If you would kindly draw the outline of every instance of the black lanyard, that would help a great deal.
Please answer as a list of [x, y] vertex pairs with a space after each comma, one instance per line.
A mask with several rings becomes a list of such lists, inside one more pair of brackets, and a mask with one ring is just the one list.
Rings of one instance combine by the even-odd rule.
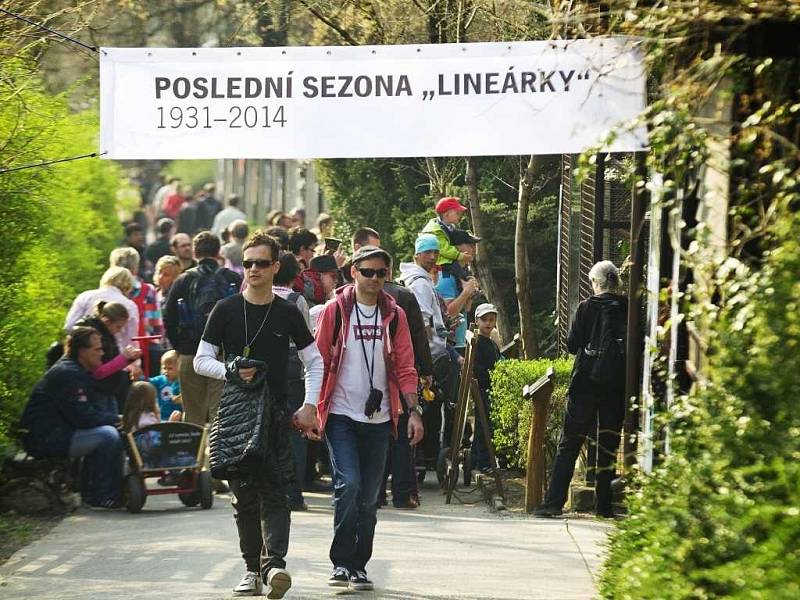
[[367, 355], [366, 346], [364, 342], [364, 331], [360, 319], [361, 311], [356, 301], [356, 318], [361, 335], [360, 340], [362, 351], [365, 361], [370, 384], [370, 393], [374, 389], [373, 380], [375, 361], [375, 349], [378, 330], [378, 314], [379, 310], [377, 304], [375, 307], [374, 315], [363, 315], [367, 318], [375, 317], [374, 325], [375, 329], [373, 333], [371, 354], [372, 356], [372, 362], [370, 363]]

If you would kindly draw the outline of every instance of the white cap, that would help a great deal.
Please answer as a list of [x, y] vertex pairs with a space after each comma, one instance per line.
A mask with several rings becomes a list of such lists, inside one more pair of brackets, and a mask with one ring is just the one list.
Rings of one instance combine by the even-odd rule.
[[483, 303], [478, 306], [475, 311], [475, 319], [482, 317], [487, 314], [492, 313], [497, 314], [497, 309], [493, 304], [487, 303]]

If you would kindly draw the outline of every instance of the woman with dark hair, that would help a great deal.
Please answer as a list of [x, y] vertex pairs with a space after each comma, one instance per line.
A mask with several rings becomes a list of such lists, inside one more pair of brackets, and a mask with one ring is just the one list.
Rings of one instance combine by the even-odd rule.
[[97, 389], [113, 396], [117, 401], [118, 409], [120, 413], [124, 404], [130, 384], [130, 374], [126, 369], [128, 365], [139, 358], [142, 353], [140, 349], [131, 345], [120, 350], [115, 336], [126, 327], [129, 317], [128, 309], [122, 303], [101, 301], [96, 305], [93, 313], [84, 317], [77, 322], [76, 326], [90, 327], [99, 333], [103, 350], [102, 363], [99, 367], [91, 371], [91, 375], [96, 381]]
[[64, 356], [49, 369], [35, 387], [24, 410], [21, 423], [24, 432], [22, 440], [25, 450], [35, 458], [66, 457], [84, 457], [84, 485], [82, 491], [83, 500], [91, 507], [116, 509], [119, 505], [123, 445], [118, 430], [120, 419], [113, 397], [97, 389], [90, 373], [102, 364], [103, 351], [100, 333], [91, 327], [77, 326], [68, 335]]

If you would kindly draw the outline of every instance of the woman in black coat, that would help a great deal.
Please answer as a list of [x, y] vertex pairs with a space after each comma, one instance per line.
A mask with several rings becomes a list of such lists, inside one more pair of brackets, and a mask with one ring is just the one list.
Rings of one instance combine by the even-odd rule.
[[534, 511], [536, 515], [548, 517], [560, 515], [567, 496], [576, 461], [587, 436], [597, 442], [597, 462], [595, 484], [596, 514], [605, 517], [613, 517], [611, 484], [624, 416], [625, 360], [625, 330], [627, 318], [627, 299], [618, 293], [620, 283], [618, 270], [611, 261], [601, 261], [593, 266], [589, 273], [594, 295], [580, 303], [568, 335], [567, 343], [568, 351], [576, 356], [569, 388], [565, 420], [557, 455], [544, 503]]

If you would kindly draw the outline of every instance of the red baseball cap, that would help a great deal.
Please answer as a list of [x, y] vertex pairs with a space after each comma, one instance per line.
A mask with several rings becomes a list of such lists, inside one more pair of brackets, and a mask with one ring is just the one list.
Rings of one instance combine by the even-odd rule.
[[435, 210], [439, 215], [450, 210], [467, 211], [468, 209], [460, 203], [460, 199], [456, 197], [446, 197], [439, 200], [436, 205]]

